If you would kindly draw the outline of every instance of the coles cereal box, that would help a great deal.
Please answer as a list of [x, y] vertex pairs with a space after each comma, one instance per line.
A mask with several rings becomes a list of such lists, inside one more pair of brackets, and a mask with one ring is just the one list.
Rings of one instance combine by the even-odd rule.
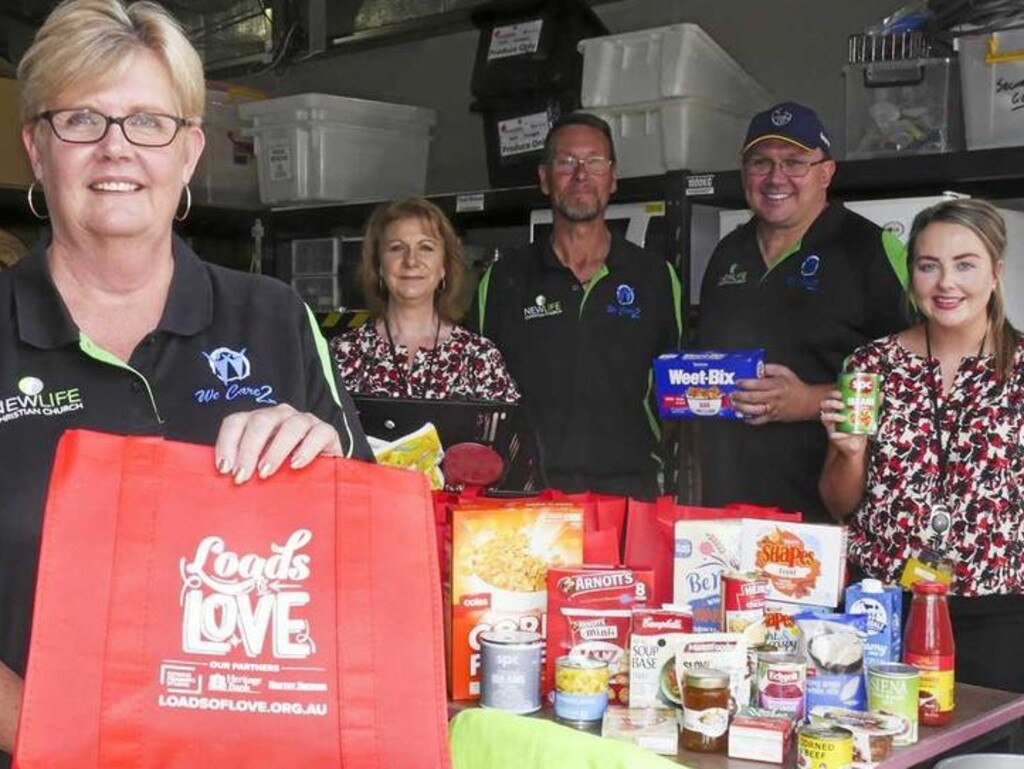
[[547, 572], [549, 567], [581, 563], [583, 552], [583, 507], [570, 503], [527, 503], [485, 507], [455, 506], [452, 510], [452, 532], [451, 605], [448, 672], [451, 697], [456, 701], [479, 698], [480, 674], [480, 633], [493, 629], [528, 630], [545, 635], [545, 619], [547, 604]]
[[762, 571], [769, 582], [768, 599], [815, 606], [835, 607], [839, 603], [845, 581], [845, 574], [847, 531], [845, 527], [825, 524], [811, 524], [749, 519], [743, 519], [741, 534], [741, 569]]
[[609, 662], [611, 701], [626, 704], [629, 697], [629, 651], [631, 624], [631, 609], [636, 606], [644, 606], [653, 594], [653, 572], [619, 568], [578, 566], [549, 568], [547, 580], [548, 596], [546, 658], [542, 691], [546, 696], [553, 690], [555, 659], [564, 655], [592, 657]]
[[655, 387], [659, 413], [662, 418], [689, 418], [698, 417], [743, 418], [732, 406], [730, 396], [737, 389], [736, 380], [760, 378], [764, 371], [764, 350], [756, 349], [741, 351], [687, 351], [659, 355], [654, 362]]

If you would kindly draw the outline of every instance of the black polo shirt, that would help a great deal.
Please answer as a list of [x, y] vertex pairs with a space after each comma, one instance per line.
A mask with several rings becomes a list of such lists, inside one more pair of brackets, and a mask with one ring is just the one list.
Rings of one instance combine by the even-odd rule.
[[174, 239], [174, 271], [166, 305], [157, 329], [141, 341], [126, 365], [95, 345], [76, 327], [50, 278], [42, 245], [10, 271], [0, 273], [0, 443], [3, 459], [0, 463], [0, 659], [20, 675], [24, 673], [45, 495], [57, 440], [67, 428], [85, 428], [123, 434], [156, 434], [174, 440], [213, 445], [222, 419], [230, 413], [285, 403], [315, 414], [337, 427], [347, 455], [368, 459], [372, 456], [350, 400], [336, 382], [326, 346], [310, 313], [288, 286], [271, 278], [254, 276], [204, 263], [181, 241]]
[[[905, 290], [907, 275], [906, 250], [896, 237], [834, 202], [817, 218], [800, 242], [768, 270], [759, 249], [754, 219], [724, 238], [713, 253], [702, 283], [699, 324], [696, 345], [703, 349], [765, 349], [766, 361], [788, 366], [807, 384], [834, 383], [845, 357], [861, 344], [907, 326]], [[831, 521], [817, 493], [817, 484], [828, 440], [820, 422], [772, 423], [754, 428], [737, 421], [708, 420], [700, 424], [699, 456], [702, 469], [702, 493], [704, 504], [719, 505], [733, 501], [744, 501], [802, 511], [806, 520]]]
[[655, 491], [660, 431], [651, 403], [651, 363], [658, 354], [678, 348], [681, 331], [681, 287], [674, 270], [667, 262], [614, 235], [605, 265], [584, 285], [558, 259], [548, 241], [505, 254], [481, 279], [473, 316], [478, 331], [496, 343], [521, 390], [526, 411], [538, 434], [550, 486], [573, 491], [585, 489], [650, 497]]

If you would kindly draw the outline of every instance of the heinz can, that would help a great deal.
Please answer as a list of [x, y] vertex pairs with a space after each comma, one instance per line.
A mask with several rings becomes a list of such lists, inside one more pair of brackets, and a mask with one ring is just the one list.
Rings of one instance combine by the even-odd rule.
[[798, 721], [803, 719], [805, 707], [807, 662], [805, 658], [780, 652], [768, 652], [759, 654], [757, 671], [758, 707], [789, 713]]
[[517, 714], [534, 713], [541, 708], [540, 680], [543, 639], [539, 633], [515, 630], [492, 630], [480, 634], [481, 662], [480, 703], [482, 707], [502, 710]]
[[768, 588], [768, 580], [757, 572], [738, 572], [732, 571], [721, 574], [721, 614], [720, 627], [725, 632], [742, 632], [749, 626], [763, 621]]
[[845, 419], [836, 425], [837, 430], [845, 433], [873, 435], [877, 432], [879, 411], [882, 399], [880, 375], [860, 372], [839, 375], [838, 385], [844, 407]]
[[893, 737], [893, 745], [904, 746], [915, 744], [918, 738], [919, 686], [919, 670], [911, 665], [899, 663], [879, 663], [868, 666], [867, 683], [867, 700], [869, 712], [889, 714], [900, 717], [905, 725], [902, 731]]
[[853, 735], [850, 730], [839, 727], [806, 724], [797, 729], [797, 769], [850, 769], [853, 761]]

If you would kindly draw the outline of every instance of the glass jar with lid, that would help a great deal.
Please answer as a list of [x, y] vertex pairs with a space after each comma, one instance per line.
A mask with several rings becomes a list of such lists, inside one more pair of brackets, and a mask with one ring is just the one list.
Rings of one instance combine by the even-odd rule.
[[687, 670], [684, 677], [682, 747], [687, 750], [709, 753], [724, 752], [727, 746], [729, 719], [729, 674], [724, 671], [708, 668]]

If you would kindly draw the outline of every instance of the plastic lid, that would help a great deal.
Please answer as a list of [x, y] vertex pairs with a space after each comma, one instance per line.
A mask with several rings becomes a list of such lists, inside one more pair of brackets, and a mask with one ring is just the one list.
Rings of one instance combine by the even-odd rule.
[[686, 672], [684, 682], [685, 686], [697, 689], [711, 689], [727, 687], [730, 679], [728, 673], [721, 670], [709, 668], [700, 668], [702, 669], [689, 670]]
[[933, 595], [946, 595], [948, 592], [948, 586], [943, 583], [935, 581], [922, 581], [914, 584], [913, 589], [914, 594]]
[[866, 578], [861, 581], [861, 586], [864, 593], [883, 593], [884, 591], [881, 580], [873, 578]]

